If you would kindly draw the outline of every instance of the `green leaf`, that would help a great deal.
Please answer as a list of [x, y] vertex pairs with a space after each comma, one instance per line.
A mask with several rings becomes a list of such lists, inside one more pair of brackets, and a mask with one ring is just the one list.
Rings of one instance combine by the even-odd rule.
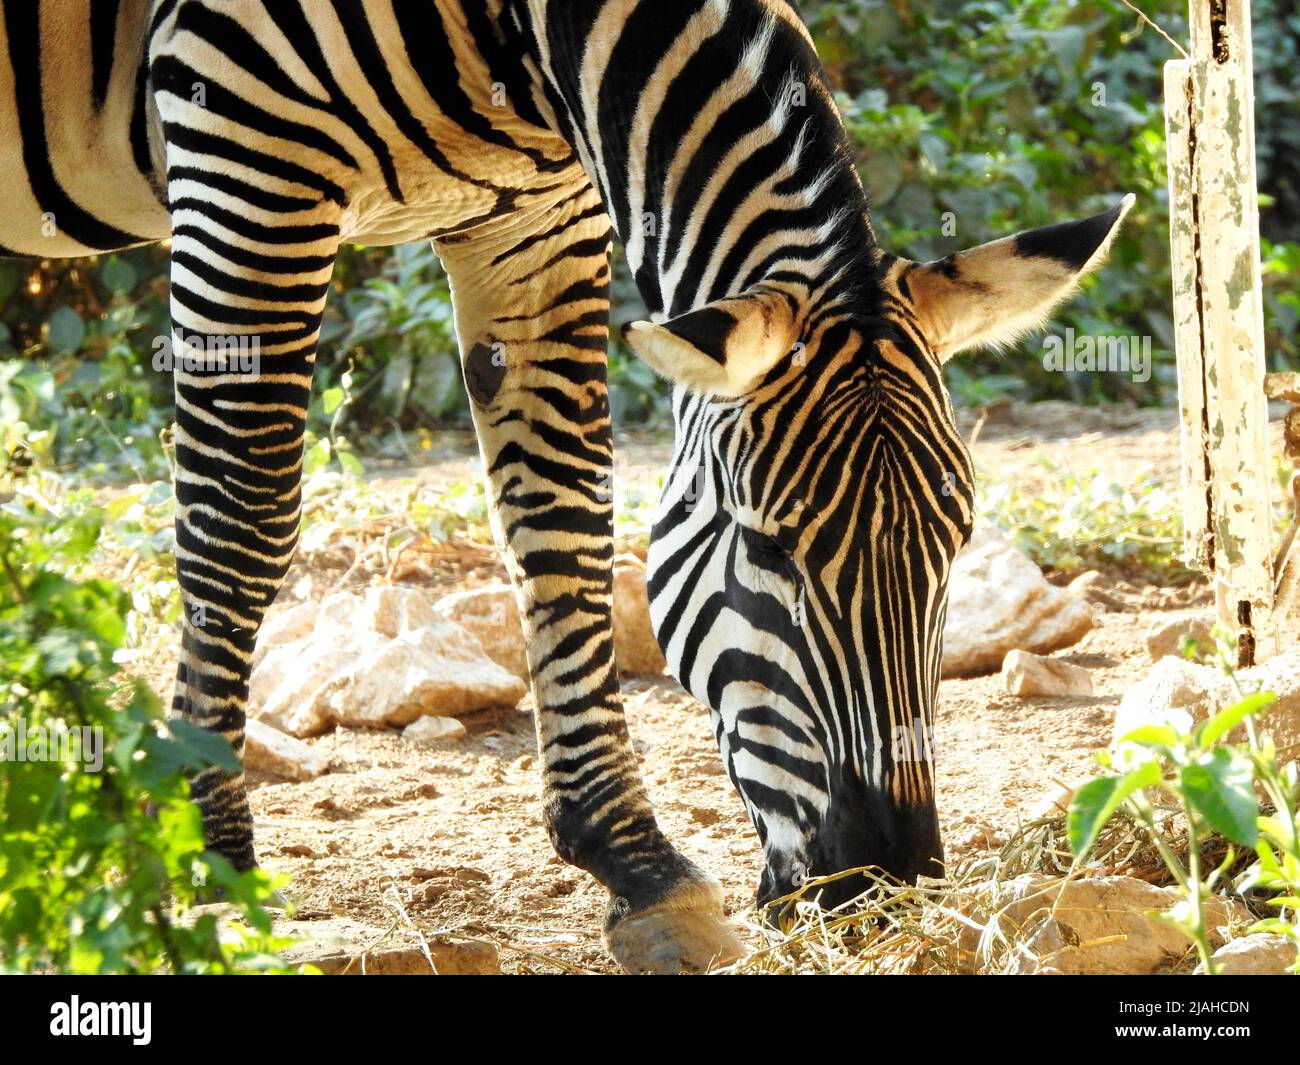
[[1253, 847], [1258, 837], [1257, 821], [1258, 807], [1253, 788], [1253, 775], [1249, 761], [1233, 749], [1220, 747], [1201, 760], [1183, 767], [1180, 774], [1180, 789], [1189, 806], [1202, 817], [1209, 826], [1235, 843]]
[[216, 766], [227, 772], [237, 773], [241, 766], [228, 741], [220, 735], [201, 728], [182, 718], [171, 718], [156, 732], [146, 739], [144, 746], [152, 763], [151, 770], [163, 777], [182, 771], [200, 770], [209, 766]]
[[1067, 824], [1070, 847], [1077, 860], [1082, 860], [1094, 844], [1099, 833], [1125, 800], [1139, 789], [1156, 786], [1161, 781], [1158, 763], [1147, 762], [1121, 777], [1102, 777], [1089, 782], [1078, 789], [1070, 805]]
[[344, 389], [339, 387], [332, 387], [322, 392], [322, 401], [324, 413], [328, 415], [334, 413], [343, 402], [346, 396]]
[[326, 437], [321, 437], [307, 451], [304, 461], [304, 472], [307, 477], [322, 469], [328, 464], [331, 453], [330, 440]]
[[1132, 743], [1149, 748], [1172, 747], [1177, 745], [1181, 738], [1177, 730], [1171, 725], [1148, 724], [1138, 727], [1120, 738], [1119, 743]]
[[56, 354], [63, 354], [77, 350], [85, 339], [86, 326], [79, 314], [69, 306], [61, 306], [55, 310], [49, 319], [46, 338], [49, 349]]
[[111, 292], [117, 294], [127, 294], [135, 287], [138, 277], [136, 270], [130, 263], [113, 255], [105, 262], [100, 271], [100, 278], [106, 288]]
[[1220, 711], [1202, 723], [1194, 733], [1196, 744], [1203, 749], [1208, 749], [1233, 730], [1247, 718], [1265, 712], [1276, 700], [1276, 695], [1269, 693], [1258, 693], [1247, 696], [1237, 703]]

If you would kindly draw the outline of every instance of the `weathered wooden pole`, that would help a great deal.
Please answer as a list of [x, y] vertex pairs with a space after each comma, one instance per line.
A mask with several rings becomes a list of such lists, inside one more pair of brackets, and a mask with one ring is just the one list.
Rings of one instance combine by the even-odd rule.
[[1271, 373], [1266, 379], [1266, 393], [1270, 398], [1289, 403], [1290, 407], [1284, 422], [1284, 452], [1296, 471], [1292, 476], [1290, 491], [1293, 518], [1291, 524], [1283, 533], [1274, 566], [1275, 588], [1275, 611], [1282, 647], [1300, 648], [1300, 373]]
[[1192, 58], [1166, 64], [1165, 81], [1176, 349], [1181, 417], [1186, 557], [1209, 572], [1214, 582], [1220, 622], [1238, 635], [1238, 665], [1252, 665], [1280, 649], [1274, 606], [1273, 546], [1261, 280], [1255, 156], [1250, 0], [1191, 0]]

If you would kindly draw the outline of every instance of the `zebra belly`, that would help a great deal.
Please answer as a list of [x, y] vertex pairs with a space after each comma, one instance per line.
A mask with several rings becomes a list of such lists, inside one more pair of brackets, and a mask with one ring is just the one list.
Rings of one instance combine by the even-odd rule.
[[396, 199], [376, 174], [349, 187], [349, 202], [340, 219], [340, 238], [345, 242], [381, 246], [449, 236], [507, 216], [519, 216], [521, 221], [535, 210], [543, 210], [587, 183], [586, 175], [576, 162], [563, 171], [541, 175], [532, 164], [521, 165], [517, 155], [500, 151], [494, 146], [460, 132], [439, 143], [457, 155], [464, 155], [473, 172], [492, 175], [492, 188], [472, 185], [428, 166], [426, 161], [412, 158], [398, 169], [404, 197]]

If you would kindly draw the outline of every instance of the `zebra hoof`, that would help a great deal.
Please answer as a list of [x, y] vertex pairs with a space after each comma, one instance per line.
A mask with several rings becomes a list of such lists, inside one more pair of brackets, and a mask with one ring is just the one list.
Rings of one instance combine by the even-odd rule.
[[698, 885], [693, 885], [688, 897], [674, 896], [657, 905], [619, 920], [605, 935], [605, 943], [610, 954], [626, 973], [672, 975], [686, 973], [704, 973], [740, 959], [747, 953], [745, 946], [728, 923], [722, 908], [719, 890], [711, 883], [704, 899]]

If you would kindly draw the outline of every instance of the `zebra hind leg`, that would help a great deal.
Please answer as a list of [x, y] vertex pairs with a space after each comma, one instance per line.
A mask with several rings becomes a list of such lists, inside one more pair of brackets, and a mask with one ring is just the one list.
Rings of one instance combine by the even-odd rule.
[[[226, 176], [217, 187], [205, 185], [206, 167], [173, 167], [170, 183], [173, 217], [171, 263], [172, 357], [176, 406], [176, 564], [183, 605], [183, 637], [172, 712], [229, 739], [242, 764], [246, 708], [253, 652], [258, 630], [287, 573], [298, 539], [304, 436], [315, 350], [338, 234], [334, 213], [300, 190], [271, 193]], [[191, 794], [202, 812], [206, 844], [241, 871], [255, 866], [253, 823], [243, 775], [209, 767], [191, 779]]]
[[546, 827], [559, 856], [594, 875], [611, 893], [604, 939], [612, 955], [629, 972], [700, 970], [738, 956], [742, 946], [725, 921], [720, 887], [673, 848], [661, 832], [640, 777], [622, 709], [612, 643], [612, 446], [606, 378], [610, 226], [595, 192], [587, 186], [540, 215], [517, 217], [436, 244], [451, 278], [456, 322], [475, 424], [487, 471], [497, 539], [518, 593], [535, 696]]

